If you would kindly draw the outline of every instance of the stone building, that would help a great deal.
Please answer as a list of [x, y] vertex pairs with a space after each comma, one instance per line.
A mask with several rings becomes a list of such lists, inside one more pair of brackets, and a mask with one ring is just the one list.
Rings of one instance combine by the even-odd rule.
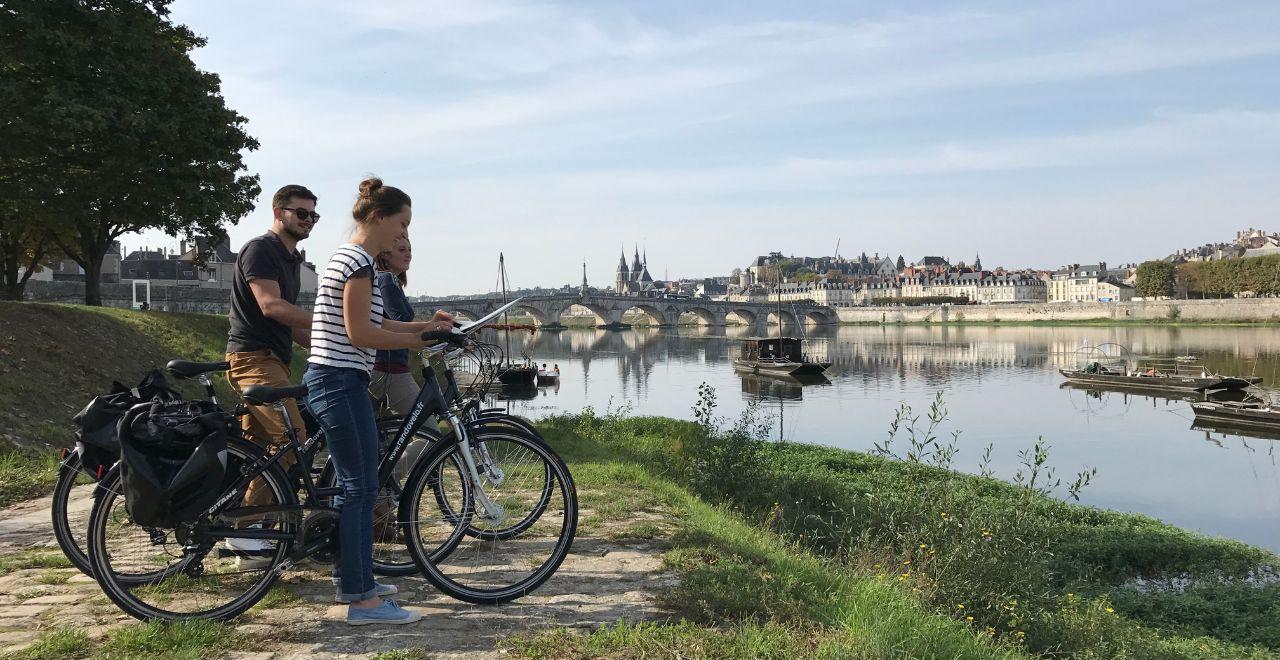
[[1049, 283], [1048, 302], [1120, 302], [1132, 300], [1134, 295], [1134, 287], [1124, 283], [1121, 278], [1108, 270], [1105, 262], [1091, 265], [1072, 264], [1054, 272]]

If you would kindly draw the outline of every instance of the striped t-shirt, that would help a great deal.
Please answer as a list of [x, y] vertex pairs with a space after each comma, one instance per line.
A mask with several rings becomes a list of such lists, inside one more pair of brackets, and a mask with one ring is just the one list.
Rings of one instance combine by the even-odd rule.
[[382, 297], [378, 287], [373, 287], [374, 260], [361, 246], [349, 243], [341, 245], [332, 257], [318, 283], [311, 332], [311, 347], [308, 362], [327, 366], [357, 369], [368, 372], [374, 364], [375, 349], [354, 347], [348, 338], [343, 317], [343, 291], [349, 280], [352, 286], [365, 286], [371, 289], [371, 322], [380, 327], [384, 316]]

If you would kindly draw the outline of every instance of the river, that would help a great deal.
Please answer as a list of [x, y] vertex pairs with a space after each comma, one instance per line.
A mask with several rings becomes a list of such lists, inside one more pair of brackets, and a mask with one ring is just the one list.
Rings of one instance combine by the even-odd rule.
[[809, 328], [809, 349], [834, 361], [828, 383], [804, 386], [734, 373], [732, 358], [749, 332], [746, 328], [671, 328], [618, 331], [579, 329], [512, 336], [513, 352], [528, 351], [537, 362], [560, 365], [561, 385], [507, 401], [512, 410], [535, 418], [556, 412], [629, 407], [631, 414], [689, 418], [702, 382], [717, 388], [720, 415], [733, 418], [751, 401], [758, 401], [775, 419], [773, 437], [863, 451], [884, 439], [896, 409], [904, 401], [923, 417], [937, 392], [942, 392], [950, 415], [939, 436], [961, 431], [955, 468], [976, 473], [984, 446], [993, 445], [991, 466], [998, 477], [1010, 479], [1018, 468], [1020, 450], [1029, 449], [1040, 435], [1051, 445], [1050, 462], [1066, 485], [1082, 467], [1097, 468], [1097, 476], [1081, 494], [1082, 503], [1118, 510], [1143, 513], [1181, 527], [1241, 540], [1280, 552], [1280, 471], [1275, 440], [1193, 428], [1193, 414], [1185, 400], [1064, 388], [1057, 368], [1076, 366], [1079, 347], [1115, 342], [1143, 355], [1195, 355], [1220, 372], [1262, 376], [1268, 385], [1280, 385], [1280, 334], [1269, 328], [1227, 327], [1063, 326], [847, 326]]

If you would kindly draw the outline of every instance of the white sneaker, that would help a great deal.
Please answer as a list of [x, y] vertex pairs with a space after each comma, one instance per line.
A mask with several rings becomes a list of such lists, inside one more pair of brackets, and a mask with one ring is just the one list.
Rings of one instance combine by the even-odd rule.
[[[275, 542], [267, 539], [245, 538], [226, 538], [223, 543], [226, 550], [237, 553], [235, 564], [238, 570], [253, 570], [269, 567], [272, 563], [272, 558], [266, 555], [273, 553], [275, 549]], [[258, 524], [248, 528], [262, 529], [262, 525]], [[252, 556], [246, 556], [238, 553], [251, 553]]]

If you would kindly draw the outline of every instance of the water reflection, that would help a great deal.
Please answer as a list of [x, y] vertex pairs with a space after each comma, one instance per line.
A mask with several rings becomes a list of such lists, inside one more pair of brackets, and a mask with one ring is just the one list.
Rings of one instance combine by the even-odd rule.
[[1269, 385], [1280, 385], [1280, 335], [1268, 328], [1068, 327], [1020, 326], [848, 326], [809, 330], [805, 349], [833, 362], [829, 383], [809, 387], [735, 373], [732, 360], [751, 328], [636, 329], [622, 332], [574, 329], [512, 338], [515, 351], [528, 350], [537, 362], [560, 363], [561, 387], [508, 403], [515, 411], [534, 416], [591, 405], [598, 410], [629, 404], [633, 413], [688, 418], [702, 381], [721, 392], [719, 414], [732, 418], [751, 401], [768, 401], [763, 409], [782, 419], [785, 439], [865, 450], [882, 438], [900, 401], [924, 411], [935, 392], [943, 391], [954, 429], [963, 430], [958, 467], [975, 470], [983, 445], [994, 444], [996, 473], [1008, 477], [1017, 468], [1017, 453], [1043, 435], [1053, 447], [1050, 461], [1064, 474], [1085, 465], [1098, 467], [1098, 479], [1082, 494], [1086, 503], [1149, 514], [1179, 525], [1280, 549], [1280, 471], [1273, 461], [1275, 440], [1224, 429], [1192, 429], [1193, 414], [1180, 395], [1063, 387], [1058, 368], [1075, 366], [1079, 348], [1115, 341], [1142, 355], [1198, 355], [1211, 370], [1243, 376], [1262, 376]]

